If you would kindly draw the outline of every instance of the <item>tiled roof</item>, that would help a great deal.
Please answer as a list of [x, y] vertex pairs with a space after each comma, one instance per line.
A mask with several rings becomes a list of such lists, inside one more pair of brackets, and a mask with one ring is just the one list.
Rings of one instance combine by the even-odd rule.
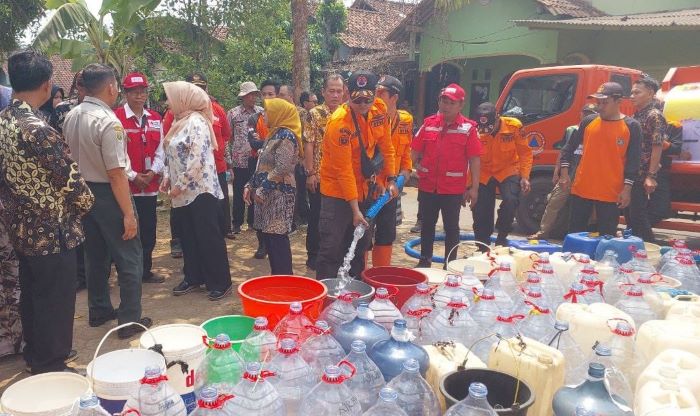
[[558, 16], [579, 18], [588, 17], [603, 16], [603, 13], [584, 0], [537, 0], [540, 4], [546, 8], [548, 12], [554, 16]]
[[396, 48], [395, 44], [384, 40], [387, 36], [413, 9], [414, 5], [406, 2], [399, 2], [384, 0], [358, 0], [347, 11], [347, 28], [339, 37], [344, 44], [351, 48], [373, 50], [387, 50]]
[[619, 16], [609, 16], [578, 18], [563, 20], [513, 20], [517, 25], [530, 27], [553, 28], [597, 29], [601, 28], [630, 29], [659, 28], [671, 28], [679, 30], [684, 29], [695, 29], [700, 28], [700, 9], [686, 9], [688, 10], [658, 12], [654, 13], [634, 14]]
[[66, 96], [70, 93], [70, 89], [72, 85], [75, 73], [72, 69], [72, 61], [68, 59], [63, 58], [58, 55], [53, 55], [49, 58], [53, 66], [53, 75], [52, 80], [54, 84], [62, 88]]

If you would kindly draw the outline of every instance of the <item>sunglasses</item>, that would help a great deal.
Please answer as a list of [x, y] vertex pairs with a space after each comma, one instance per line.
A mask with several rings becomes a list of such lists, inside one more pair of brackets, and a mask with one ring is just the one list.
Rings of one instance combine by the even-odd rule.
[[374, 100], [374, 98], [372, 97], [356, 97], [351, 99], [351, 101], [355, 104], [371, 104]]

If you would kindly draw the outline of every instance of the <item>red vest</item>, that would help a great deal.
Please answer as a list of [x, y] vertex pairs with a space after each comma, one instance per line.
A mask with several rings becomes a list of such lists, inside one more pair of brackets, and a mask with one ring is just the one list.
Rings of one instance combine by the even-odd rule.
[[463, 194], [467, 185], [468, 171], [468, 162], [471, 157], [479, 156], [481, 152], [481, 146], [478, 136], [476, 123], [460, 114], [455, 122], [447, 126], [443, 125], [442, 115], [438, 114], [426, 118], [423, 125], [412, 142], [412, 149], [422, 153], [422, 158], [420, 164], [416, 169], [419, 179], [419, 190], [440, 194]]
[[[153, 162], [156, 152], [161, 140], [161, 116], [156, 112], [151, 110], [148, 117], [144, 114], [143, 118], [145, 121], [140, 127], [136, 121], [136, 116], [127, 119], [124, 105], [114, 110], [115, 114], [122, 124], [125, 130], [127, 137], [127, 152], [130, 159], [132, 170], [137, 173], [144, 173], [149, 170]], [[131, 194], [148, 193], [158, 192], [159, 184], [159, 175], [156, 175], [147, 188], [142, 190], [130, 183]]]

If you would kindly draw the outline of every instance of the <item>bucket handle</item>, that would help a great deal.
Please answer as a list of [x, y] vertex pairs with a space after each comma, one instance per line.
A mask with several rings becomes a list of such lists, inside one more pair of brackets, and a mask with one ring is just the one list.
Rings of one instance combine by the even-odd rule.
[[[90, 391], [94, 392], [93, 388], [94, 378], [94, 369], [96, 365], [96, 360], [99, 355], [102, 346], [109, 336], [120, 329], [128, 327], [132, 325], [136, 325], [142, 327], [149, 335], [153, 339], [154, 347], [158, 345], [156, 339], [151, 331], [145, 326], [140, 323], [136, 322], [132, 322], [128, 323], [122, 324], [116, 327], [109, 330], [103, 337], [97, 347], [94, 354], [92, 362], [92, 366], [90, 372], [89, 382], [90, 386]], [[162, 352], [159, 353], [162, 355]]]
[[456, 244], [449, 252], [445, 261], [447, 265], [448, 263], [447, 270], [456, 274], [461, 274], [464, 270], [455, 270], [449, 267], [449, 260], [455, 250], [459, 247], [463, 245], [470, 245], [475, 244], [473, 245], [481, 246], [487, 249], [487, 255], [491, 258], [490, 251], [491, 253], [491, 247], [481, 242], [474, 240], [467, 241], [461, 241]]

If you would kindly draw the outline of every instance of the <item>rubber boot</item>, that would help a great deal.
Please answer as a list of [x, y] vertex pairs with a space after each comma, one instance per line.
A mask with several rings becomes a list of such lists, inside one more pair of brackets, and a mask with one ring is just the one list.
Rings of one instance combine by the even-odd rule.
[[372, 251], [372, 261], [373, 267], [387, 266], [391, 266], [392, 250], [392, 245], [375, 245]]

